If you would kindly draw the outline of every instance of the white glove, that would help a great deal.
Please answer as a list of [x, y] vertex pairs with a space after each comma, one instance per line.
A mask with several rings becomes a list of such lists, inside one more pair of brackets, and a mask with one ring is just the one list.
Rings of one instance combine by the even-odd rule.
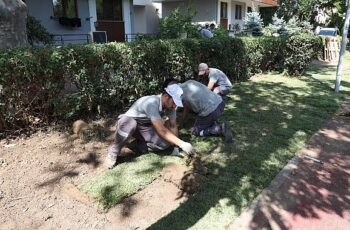
[[172, 150], [171, 156], [175, 156], [182, 157], [182, 155], [181, 155], [178, 147], [174, 147], [173, 152]]
[[193, 149], [193, 147], [190, 143], [182, 141], [179, 146], [182, 150], [186, 152], [187, 154], [192, 155]]

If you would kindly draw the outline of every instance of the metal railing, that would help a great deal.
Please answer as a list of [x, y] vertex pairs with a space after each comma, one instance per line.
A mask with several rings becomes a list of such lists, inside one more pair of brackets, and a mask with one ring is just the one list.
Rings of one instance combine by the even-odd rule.
[[53, 41], [52, 45], [56, 45], [73, 44], [81, 44], [90, 43], [91, 39], [91, 35], [89, 34], [53, 34]]
[[[91, 35], [92, 34], [53, 34], [53, 40], [52, 45], [56, 45], [75, 44], [83, 44], [90, 43], [92, 42]], [[147, 39], [154, 39], [156, 36], [156, 34], [150, 34], [152, 33], [147, 34], [139, 33], [134, 33], [132, 34], [125, 34], [125, 42], [132, 42], [136, 40]]]
[[146, 33], [132, 33], [130, 34], [125, 34], [125, 42], [130, 42], [141, 39], [154, 39], [156, 36], [156, 34]]

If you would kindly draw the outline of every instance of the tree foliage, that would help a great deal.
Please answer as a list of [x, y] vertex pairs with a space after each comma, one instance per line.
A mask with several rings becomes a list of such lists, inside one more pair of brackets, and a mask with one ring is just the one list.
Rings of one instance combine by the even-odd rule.
[[195, 35], [197, 34], [198, 34], [196, 26], [192, 24], [193, 19], [196, 14], [196, 13], [192, 8], [188, 8], [186, 14], [181, 13], [179, 8], [176, 8], [174, 11], [167, 16], [161, 19], [160, 24], [160, 28], [159, 37], [161, 38], [165, 38], [169, 39], [178, 38], [180, 37], [180, 33], [187, 33], [189, 37], [199, 37]]
[[325, 13], [328, 19], [324, 26], [329, 26], [341, 28], [343, 27], [343, 18], [346, 12], [346, 0], [279, 0], [279, 7], [277, 12], [279, 17], [283, 17], [284, 20], [288, 21], [294, 17], [300, 21], [307, 21], [311, 23], [315, 26], [319, 24], [315, 20], [315, 18], [321, 11]]
[[262, 35], [263, 20], [258, 12], [251, 12], [247, 13], [245, 18], [244, 21], [244, 29], [247, 31], [252, 32], [252, 34], [258, 36]]

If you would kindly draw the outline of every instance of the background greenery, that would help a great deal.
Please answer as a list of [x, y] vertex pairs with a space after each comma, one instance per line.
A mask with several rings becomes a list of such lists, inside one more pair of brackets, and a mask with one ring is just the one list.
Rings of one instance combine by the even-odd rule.
[[129, 44], [111, 43], [53, 47], [45, 47], [23, 48], [4, 50], [0, 51], [0, 84], [2, 88], [2, 95], [0, 103], [0, 133], [3, 137], [8, 131], [35, 127], [56, 119], [67, 121], [82, 118], [100, 116], [123, 111], [138, 98], [144, 95], [160, 93], [160, 84], [168, 77], [174, 77], [183, 80], [197, 78], [197, 67], [199, 62], [207, 62], [210, 66], [219, 68], [227, 74], [231, 80], [235, 82], [248, 80], [254, 74], [272, 70], [283, 71], [291, 75], [301, 75], [313, 57], [317, 56], [322, 49], [322, 40], [312, 35], [305, 34], [296, 36], [277, 38], [266, 37], [256, 38], [249, 37], [229, 38], [141, 41]]

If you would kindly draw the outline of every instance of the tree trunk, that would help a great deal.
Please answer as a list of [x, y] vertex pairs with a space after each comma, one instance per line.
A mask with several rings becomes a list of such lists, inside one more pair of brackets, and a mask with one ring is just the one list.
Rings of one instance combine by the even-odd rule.
[[26, 23], [27, 19], [27, 11], [25, 3], [20, 0], [0, 0], [0, 48], [9, 48], [23, 46], [27, 45]]

